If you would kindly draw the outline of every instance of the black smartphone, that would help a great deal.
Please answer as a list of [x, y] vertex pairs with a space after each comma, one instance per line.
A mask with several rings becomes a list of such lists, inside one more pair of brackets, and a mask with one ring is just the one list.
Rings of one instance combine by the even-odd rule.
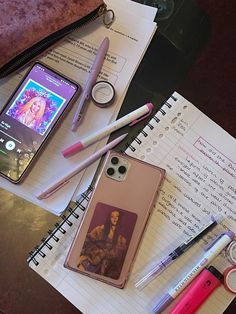
[[14, 183], [19, 183], [25, 176], [33, 163], [52, 132], [62, 119], [78, 95], [81, 89], [79, 84], [41, 63], [36, 62], [30, 69], [12, 95], [3, 109], [0, 114], [0, 175]]

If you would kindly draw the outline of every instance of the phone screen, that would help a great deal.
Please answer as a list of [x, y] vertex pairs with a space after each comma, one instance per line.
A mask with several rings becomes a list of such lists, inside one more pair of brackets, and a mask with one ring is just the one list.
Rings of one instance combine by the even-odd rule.
[[27, 74], [9, 101], [0, 114], [0, 174], [15, 182], [19, 181], [32, 160], [46, 139], [56, 123], [78, 90], [78, 85], [43, 65], [37, 62]]

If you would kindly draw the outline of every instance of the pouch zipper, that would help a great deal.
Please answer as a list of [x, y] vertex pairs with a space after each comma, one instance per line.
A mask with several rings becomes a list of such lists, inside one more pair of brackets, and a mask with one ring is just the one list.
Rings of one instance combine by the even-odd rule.
[[[107, 5], [104, 3], [99, 6], [99, 7], [89, 14], [78, 21], [72, 23], [72, 24], [68, 25], [45, 38], [40, 41], [29, 48], [28, 48], [6, 64], [0, 69], [0, 79], [7, 75], [29, 62], [32, 59], [41, 53], [55, 43], [73, 31], [78, 29], [87, 24], [93, 21], [102, 15], [104, 16], [111, 10], [107, 10]], [[103, 18], [104, 25], [105, 23]]]

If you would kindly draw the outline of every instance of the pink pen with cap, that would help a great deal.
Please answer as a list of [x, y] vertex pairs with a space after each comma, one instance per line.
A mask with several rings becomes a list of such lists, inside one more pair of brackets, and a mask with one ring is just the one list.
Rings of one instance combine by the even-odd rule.
[[130, 126], [131, 126], [137, 123], [145, 118], [150, 115], [154, 107], [153, 103], [148, 103], [144, 105], [121, 118], [115, 121], [94, 133], [90, 135], [70, 146], [62, 151], [62, 153], [64, 157], [68, 157], [82, 150], [110, 134], [126, 125], [130, 124]]

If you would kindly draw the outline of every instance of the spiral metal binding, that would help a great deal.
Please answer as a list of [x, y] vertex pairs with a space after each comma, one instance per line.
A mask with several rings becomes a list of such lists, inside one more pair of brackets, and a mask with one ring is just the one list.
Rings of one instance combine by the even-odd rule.
[[160, 121], [160, 119], [158, 117], [154, 116], [153, 118], [158, 124]]
[[55, 227], [57, 227], [59, 231], [63, 234], [67, 233], [66, 232], [66, 230], [61, 227], [59, 223], [57, 223], [56, 222]]
[[42, 240], [40, 241], [45, 242], [45, 247], [46, 245], [48, 249], [51, 250], [52, 250], [53, 247], [50, 243], [46, 242], [46, 238], [42, 238]]
[[139, 144], [143, 143], [142, 142], [137, 136], [134, 140]]
[[62, 214], [61, 217], [65, 222], [67, 224], [71, 227], [73, 224], [70, 220], [68, 220], [66, 216]]
[[[130, 149], [133, 152], [135, 152], [136, 148], [131, 144], [135, 141], [137, 144], [141, 145], [142, 143], [142, 141], [139, 136], [140, 136], [141, 133], [144, 137], [146, 137], [150, 134], [146, 132], [143, 128], [135, 138], [132, 138], [130, 143], [126, 143], [125, 147], [126, 149]], [[147, 125], [147, 128], [148, 126], [151, 132], [154, 128], [153, 122], [158, 123], [160, 122], [160, 119], [156, 116], [158, 115], [154, 115]], [[166, 110], [162, 107], [166, 106], [169, 110], [172, 106], [167, 100], [159, 110], [158, 112], [160, 112], [163, 116], [166, 114]], [[177, 101], [177, 98], [172, 95], [169, 97], [171, 98], [175, 101]]]
[[169, 109], [173, 106], [167, 102], [169, 101], [165, 102], [165, 104]]
[[142, 132], [141, 132], [144, 137], [147, 137], [148, 136], [148, 132], [147, 134], [143, 129]]
[[159, 111], [163, 116], [167, 113], [166, 112], [163, 108], [160, 108]]
[[179, 100], [173, 95], [171, 95], [170, 98], [171, 98], [175, 101]]
[[[46, 255], [45, 253], [40, 250], [39, 252], [40, 256], [44, 258]], [[39, 248], [39, 246], [36, 247]]]
[[63, 228], [64, 224], [67, 224], [70, 228], [73, 224], [73, 222], [69, 219], [73, 216], [75, 219], [79, 219], [79, 215], [75, 212], [78, 208], [84, 211], [86, 208], [83, 204], [84, 200], [88, 201], [90, 197], [91, 193], [93, 189], [91, 185], [86, 191], [86, 192], [82, 193], [81, 196], [78, 201], [72, 202], [71, 201], [67, 209], [69, 213], [70, 214], [66, 215], [62, 214], [61, 217], [60, 215], [61, 221], [56, 223], [54, 228], [48, 230], [48, 236], [41, 239], [42, 244], [35, 247], [33, 251], [29, 252], [29, 257], [27, 261], [29, 264], [31, 261], [36, 265], [34, 266], [38, 266], [39, 264], [37, 257], [39, 254], [42, 258], [46, 258], [46, 254], [41, 250], [46, 246], [49, 250], [53, 250], [53, 246], [49, 242], [52, 238], [57, 244], [60, 240], [61, 239], [55, 235], [58, 231], [62, 233], [64, 235], [67, 231]]
[[149, 121], [148, 126], [150, 129], [151, 130], [155, 129], [154, 128], [154, 127]]

